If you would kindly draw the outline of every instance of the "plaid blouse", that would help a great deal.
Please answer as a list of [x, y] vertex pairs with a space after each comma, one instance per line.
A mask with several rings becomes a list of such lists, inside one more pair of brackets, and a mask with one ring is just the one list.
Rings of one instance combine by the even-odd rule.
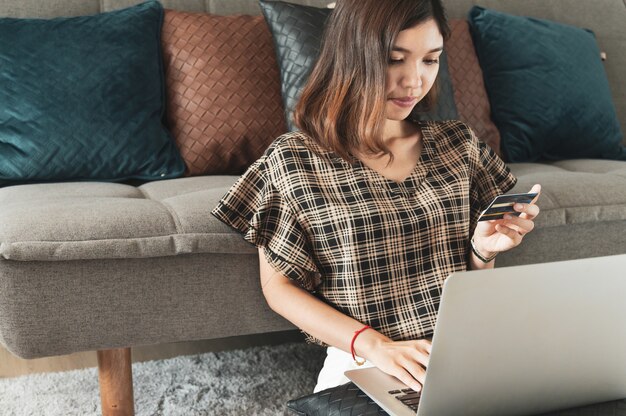
[[276, 269], [333, 307], [395, 340], [427, 338], [433, 333], [444, 280], [453, 272], [467, 269], [470, 239], [480, 211], [497, 195], [509, 191], [517, 180], [490, 147], [478, 140], [468, 126], [458, 121], [432, 122], [419, 122], [424, 137], [420, 159], [411, 175], [402, 184], [386, 178], [354, 157], [349, 163], [299, 131], [280, 136], [233, 186], [212, 212], [214, 216], [242, 233], [245, 240], [263, 249], [269, 263]]

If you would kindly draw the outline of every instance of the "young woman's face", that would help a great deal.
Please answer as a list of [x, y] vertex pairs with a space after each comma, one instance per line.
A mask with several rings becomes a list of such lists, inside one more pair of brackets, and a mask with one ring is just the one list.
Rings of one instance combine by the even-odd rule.
[[386, 77], [386, 119], [400, 121], [407, 117], [418, 102], [424, 98], [434, 84], [439, 68], [439, 58], [442, 52], [443, 44], [443, 38], [435, 21], [432, 19], [411, 28], [399, 32], [390, 56]]

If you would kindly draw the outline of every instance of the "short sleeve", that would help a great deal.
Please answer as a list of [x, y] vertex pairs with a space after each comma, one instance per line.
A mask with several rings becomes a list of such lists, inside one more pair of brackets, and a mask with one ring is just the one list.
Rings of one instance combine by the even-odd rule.
[[243, 174], [211, 212], [215, 217], [243, 234], [243, 238], [248, 242], [264, 250], [267, 260], [275, 269], [291, 279], [296, 281], [308, 291], [313, 291], [319, 283], [319, 270], [312, 258], [305, 234], [290, 206], [284, 200], [273, 184], [269, 177], [265, 163], [266, 159], [262, 157]]
[[517, 179], [506, 165], [494, 151], [486, 144], [476, 138], [472, 131], [472, 142], [475, 143], [475, 154], [470, 189], [471, 231], [472, 235], [477, 222], [480, 212], [498, 195], [508, 192], [516, 184]]

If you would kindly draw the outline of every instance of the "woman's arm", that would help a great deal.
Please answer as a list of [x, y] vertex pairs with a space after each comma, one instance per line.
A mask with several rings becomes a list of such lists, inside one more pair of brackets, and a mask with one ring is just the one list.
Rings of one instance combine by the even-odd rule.
[[[259, 255], [261, 284], [264, 296], [272, 309], [304, 331], [327, 344], [350, 353], [350, 345], [354, 332], [362, 328], [364, 324], [336, 310], [298, 286], [285, 276], [278, 272], [267, 262], [263, 251], [260, 247]], [[396, 377], [414, 390], [419, 391], [423, 382], [430, 352], [430, 341], [426, 340], [395, 342], [372, 328], [360, 333], [355, 342], [354, 347], [358, 355], [370, 361], [380, 369]]]

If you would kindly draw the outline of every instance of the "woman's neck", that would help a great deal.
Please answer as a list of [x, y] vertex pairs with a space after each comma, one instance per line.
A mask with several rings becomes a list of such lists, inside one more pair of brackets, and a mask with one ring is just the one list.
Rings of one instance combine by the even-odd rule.
[[417, 125], [407, 122], [406, 125], [400, 125], [394, 126], [394, 129], [386, 129], [383, 137], [386, 145], [393, 155], [393, 160], [389, 154], [385, 155], [381, 153], [376, 155], [367, 154], [363, 152], [359, 152], [356, 156], [365, 165], [387, 179], [400, 183], [404, 182], [412, 173], [415, 169], [421, 155], [422, 147], [422, 135], [421, 131]]
[[399, 154], [409, 152], [417, 147], [421, 140], [421, 129], [415, 124], [408, 121], [392, 121], [388, 120], [383, 130], [383, 141], [394, 154]]
[[[421, 142], [422, 136], [421, 129], [414, 123], [406, 121], [387, 121], [383, 133], [383, 142], [394, 155], [404, 155], [419, 154], [421, 147]], [[364, 147], [359, 148], [352, 152], [360, 160], [366, 160], [389, 159], [389, 155], [384, 155], [383, 153], [375, 154], [369, 153]]]

